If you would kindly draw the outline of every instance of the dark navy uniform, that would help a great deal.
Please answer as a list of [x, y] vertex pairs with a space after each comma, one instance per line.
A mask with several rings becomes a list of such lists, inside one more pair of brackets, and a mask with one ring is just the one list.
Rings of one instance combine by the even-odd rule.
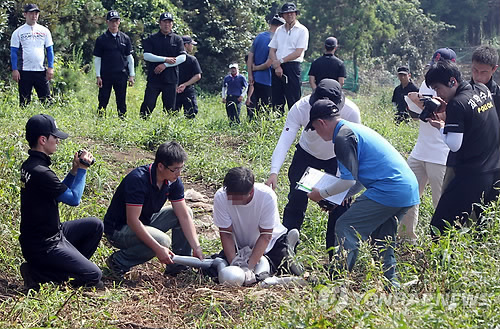
[[[492, 94], [492, 96], [497, 113], [497, 114], [500, 120], [500, 86], [491, 78], [489, 82], [486, 85]], [[474, 80], [472, 78], [470, 82], [470, 84], [475, 84]]]
[[[198, 112], [198, 107], [196, 97], [196, 93], [194, 85], [190, 85], [185, 88], [184, 92], [177, 94], [175, 110], [178, 111], [183, 107], [184, 109], [184, 113], [187, 118], [194, 118]], [[182, 84], [188, 81], [194, 76], [203, 73], [196, 57], [191, 55], [187, 55], [186, 61], [179, 65], [179, 84]]]
[[[50, 157], [41, 152], [29, 150], [29, 157], [23, 164], [21, 168], [21, 221], [20, 230], [21, 234], [19, 238], [23, 255], [30, 266], [30, 274], [37, 283], [67, 281], [69, 277], [75, 278], [74, 285], [93, 285], [100, 281], [102, 274], [101, 270], [89, 260], [97, 248], [103, 232], [102, 220], [92, 217], [69, 221], [61, 224], [59, 215], [57, 198], [64, 193], [76, 178], [69, 174], [62, 183], [49, 167], [51, 163]], [[84, 169], [83, 172], [76, 175], [84, 175]]]
[[500, 177], [500, 125], [491, 93], [485, 85], [478, 83], [472, 86], [466, 82], [461, 82], [457, 90], [456, 95], [446, 106], [446, 118], [444, 133], [463, 133], [463, 140], [460, 148], [457, 152], [450, 151], [447, 160], [447, 171], [442, 195], [431, 221], [431, 225], [436, 227], [442, 232], [446, 226], [446, 222], [453, 223], [457, 216], [462, 220], [466, 220], [473, 210], [477, 213], [478, 207], [473, 208], [473, 204], [480, 203], [483, 197], [486, 203], [495, 199], [498, 193], [494, 186]]
[[[143, 102], [140, 110], [141, 116], [146, 117], [151, 114], [155, 107], [158, 95], [162, 92], [162, 98], [164, 110], [169, 111], [173, 110], [175, 106], [176, 96], [176, 89], [179, 79], [179, 71], [178, 66], [168, 67], [160, 74], [155, 74], [154, 69], [162, 63], [156, 62], [147, 62], [147, 85]], [[160, 31], [143, 40], [143, 45], [144, 53], [151, 53], [158, 56], [171, 57], [177, 57], [185, 52], [183, 41], [181, 37], [171, 31], [167, 36]]]
[[407, 104], [404, 98], [408, 93], [413, 92], [417, 92], [420, 90], [415, 86], [411, 80], [408, 84], [405, 88], [400, 84], [394, 89], [392, 98], [391, 102], [396, 104], [397, 108], [396, 119], [395, 117], [397, 123], [410, 119], [410, 115], [407, 109]]
[[117, 109], [120, 116], [123, 116], [126, 112], [126, 91], [129, 74], [127, 57], [133, 52], [131, 41], [127, 35], [119, 31], [114, 37], [108, 29], [107, 31], [97, 38], [94, 50], [93, 55], [101, 58], [101, 72], [102, 86], [99, 90], [98, 100], [99, 102], [98, 108], [100, 112], [107, 107], [109, 100], [112, 87], [115, 91], [115, 95], [117, 104]]
[[324, 54], [323, 56], [316, 59], [312, 64], [308, 76], [314, 76], [316, 84], [317, 86], [321, 80], [327, 78], [333, 79], [338, 81], [338, 78], [341, 77], [345, 78], [346, 76], [345, 67], [343, 61], [338, 58], [332, 54]]

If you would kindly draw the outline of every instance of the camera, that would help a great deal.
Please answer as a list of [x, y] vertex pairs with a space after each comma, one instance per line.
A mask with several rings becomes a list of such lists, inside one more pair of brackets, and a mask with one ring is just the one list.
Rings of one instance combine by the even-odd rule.
[[437, 100], [431, 97], [425, 97], [420, 99], [424, 104], [424, 108], [420, 114], [419, 119], [427, 123], [426, 119], [430, 117], [441, 105], [441, 103]]
[[88, 167], [89, 167], [95, 163], [95, 158], [93, 158], [91, 163], [90, 163], [87, 161], [81, 158], [80, 158], [83, 153], [83, 150], [79, 150], [78, 153], [78, 155], [80, 163]]

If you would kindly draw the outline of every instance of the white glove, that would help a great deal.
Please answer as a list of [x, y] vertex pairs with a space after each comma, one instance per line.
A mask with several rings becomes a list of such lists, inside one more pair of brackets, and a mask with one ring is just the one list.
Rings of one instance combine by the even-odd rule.
[[243, 270], [245, 274], [245, 278], [244, 285], [247, 286], [254, 284], [256, 281], [255, 273], [247, 267], [242, 267]]

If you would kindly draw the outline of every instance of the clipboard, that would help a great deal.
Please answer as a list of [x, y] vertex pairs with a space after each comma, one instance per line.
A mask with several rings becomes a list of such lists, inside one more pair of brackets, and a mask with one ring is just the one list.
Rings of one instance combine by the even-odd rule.
[[[311, 167], [307, 167], [304, 173], [299, 181], [297, 182], [296, 189], [306, 192], [311, 192], [313, 187], [320, 189], [325, 188], [337, 182], [340, 178], [335, 176]], [[326, 200], [336, 205], [340, 205], [344, 200], [349, 190], [347, 190], [338, 194], [330, 196], [323, 200]]]

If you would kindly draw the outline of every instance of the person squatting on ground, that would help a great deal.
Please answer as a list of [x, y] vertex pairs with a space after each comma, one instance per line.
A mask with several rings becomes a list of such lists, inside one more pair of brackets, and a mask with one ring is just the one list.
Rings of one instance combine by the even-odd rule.
[[[172, 258], [173, 254], [191, 256], [191, 247], [196, 258], [203, 259], [203, 255], [193, 221], [191, 209], [186, 205], [184, 198], [184, 188], [180, 175], [187, 157], [186, 151], [176, 142], [167, 142], [160, 145], [156, 153], [154, 163], [138, 167], [128, 174], [122, 181], [114, 194], [104, 219], [104, 231], [110, 244], [119, 249], [107, 258], [106, 263], [113, 274], [117, 279], [121, 279], [132, 267], [146, 262], [156, 256], [162, 263], [167, 264], [165, 274], [174, 276], [187, 267], [173, 263]], [[172, 241], [165, 233], [172, 229]], [[167, 200], [171, 201], [171, 206], [163, 207]]]
[[108, 104], [112, 89], [114, 88], [118, 114], [122, 118], [125, 114], [127, 109], [126, 104], [126, 98], [127, 84], [133, 87], [135, 74], [133, 52], [131, 41], [127, 35], [119, 30], [120, 21], [120, 17], [117, 11], [112, 10], [107, 13], [106, 20], [108, 30], [96, 39], [95, 45], [93, 53], [94, 57], [94, 65], [96, 73], [96, 83], [99, 89], [98, 98], [98, 114], [103, 115]]
[[[359, 245], [358, 234], [363, 241], [371, 238], [373, 242], [378, 248], [383, 261], [384, 275], [394, 286], [398, 286], [396, 275], [396, 262], [394, 254], [395, 238], [397, 230], [397, 222], [411, 206], [419, 203], [418, 186], [416, 178], [404, 159], [394, 147], [381, 136], [370, 128], [341, 119], [336, 104], [329, 100], [322, 99], [313, 104], [310, 114], [310, 120], [305, 129], [313, 129], [326, 141], [333, 142], [340, 172], [340, 179], [332, 185], [320, 190], [315, 188], [307, 195], [310, 199], [317, 202], [323, 199], [350, 189], [347, 197], [356, 193], [364, 186], [367, 190], [357, 197], [349, 209], [338, 218], [335, 227], [336, 246], [340, 246], [335, 257], [338, 267], [345, 268], [351, 271], [356, 261]], [[347, 257], [343, 259], [344, 250], [347, 251]]]
[[[329, 141], [325, 141], [314, 131], [308, 131], [304, 129], [301, 133], [291, 164], [288, 171], [289, 185], [288, 203], [285, 207], [283, 215], [283, 224], [288, 230], [295, 229], [300, 230], [303, 223], [308, 203], [307, 194], [295, 188], [296, 184], [301, 178], [307, 167], [322, 169], [335, 176], [337, 172], [337, 162], [334, 150], [334, 145]], [[351, 101], [345, 98], [339, 83], [332, 79], [323, 79], [319, 84], [312, 95], [304, 97], [294, 104], [289, 112], [283, 129], [272, 156], [270, 174], [266, 184], [270, 186], [275, 190], [277, 186], [279, 171], [285, 160], [288, 151], [295, 140], [298, 131], [309, 123], [311, 106], [319, 99], [327, 98], [334, 102], [340, 109], [340, 117], [346, 120], [357, 123], [361, 122], [359, 108]], [[348, 208], [348, 204], [338, 207], [329, 214], [326, 237], [326, 249], [333, 247], [335, 239], [335, 221]], [[334, 254], [330, 251], [330, 256]]]
[[435, 90], [441, 105], [428, 120], [431, 125], [440, 130], [443, 139], [450, 149], [447, 160], [447, 166], [443, 188], [443, 192], [431, 221], [431, 233], [434, 237], [438, 232], [442, 234], [448, 226], [454, 226], [457, 220], [460, 224], [465, 224], [470, 215], [479, 220], [481, 209], [477, 204], [484, 200], [485, 204], [495, 199], [498, 195], [497, 184], [500, 177], [500, 126], [497, 114], [490, 90], [482, 82], [471, 85], [462, 79], [459, 69], [453, 62], [441, 60], [433, 64], [425, 75], [425, 83]]
[[332, 36], [327, 38], [324, 45], [325, 47], [325, 51], [324, 55], [316, 59], [311, 65], [309, 72], [309, 82], [312, 89], [314, 91], [321, 80], [327, 78], [333, 79], [338, 81], [341, 86], [343, 87], [346, 75], [344, 63], [338, 58], [334, 54], [338, 46], [338, 43], [336, 38]]
[[308, 29], [297, 20], [298, 10], [294, 3], [285, 3], [278, 14], [285, 19], [285, 24], [277, 28], [269, 45], [270, 49], [269, 54], [274, 71], [272, 75], [272, 98], [273, 110], [283, 114], [285, 103], [287, 104], [289, 109], [301, 98], [301, 69], [300, 64], [303, 62], [304, 54], [308, 47], [309, 33]]
[[252, 251], [239, 267], [244, 268], [247, 285], [255, 282], [256, 280], [253, 270], [264, 254], [269, 261], [272, 275], [277, 272], [291, 273], [297, 275], [302, 275], [302, 268], [293, 261], [294, 255], [293, 246], [289, 246], [288, 237], [291, 233], [295, 242], [298, 238], [298, 230], [289, 231], [281, 224], [278, 211], [277, 197], [273, 190], [264, 184], [254, 182], [254, 175], [250, 169], [243, 167], [237, 167], [229, 170], [224, 179], [223, 186], [216, 193], [214, 199], [214, 210], [213, 217], [214, 223], [219, 229], [223, 250], [223, 255], [231, 265], [239, 253], [247, 246]]
[[230, 74], [226, 75], [223, 80], [222, 93], [222, 102], [225, 103], [226, 111], [231, 123], [240, 123], [241, 103], [245, 96], [247, 91], [248, 85], [247, 81], [243, 75], [239, 74], [238, 65], [237, 63], [229, 64]]
[[396, 106], [395, 122], [398, 124], [404, 121], [410, 121], [410, 115], [408, 111], [408, 106], [404, 98], [410, 92], [418, 92], [418, 88], [415, 86], [411, 80], [411, 75], [408, 68], [406, 66], [402, 66], [397, 69], [397, 74], [400, 84], [394, 89], [392, 98], [391, 102]]
[[500, 86], [493, 80], [493, 76], [498, 67], [498, 53], [496, 49], [488, 46], [480, 46], [473, 52], [472, 59], [472, 67], [471, 65], [472, 75], [471, 84], [478, 83], [482, 83], [486, 85], [491, 92], [497, 113], [500, 120]]
[[186, 118], [190, 119], [194, 118], [198, 112], [198, 106], [196, 96], [196, 91], [193, 85], [200, 80], [202, 75], [202, 71], [199, 63], [196, 57], [191, 55], [193, 52], [193, 46], [198, 44], [189, 36], [182, 36], [184, 47], [187, 52], [186, 61], [179, 65], [179, 81], [180, 83], [176, 90], [177, 94], [176, 100], [175, 111], [178, 111], [182, 108], [184, 108], [184, 114]]
[[[24, 8], [24, 16], [27, 22], [15, 30], [11, 36], [10, 52], [12, 75], [13, 80], [17, 82], [18, 86], [20, 106], [26, 106], [31, 100], [32, 89], [35, 88], [39, 99], [45, 103], [50, 102], [50, 91], [49, 82], [54, 76], [54, 54], [52, 37], [50, 31], [45, 27], [37, 24], [39, 16], [40, 10], [36, 4], [27, 4]], [[47, 69], [44, 64], [45, 52], [47, 57]]]
[[103, 231], [103, 224], [100, 219], [93, 217], [78, 219], [61, 223], [58, 206], [59, 202], [72, 206], [77, 206], [80, 202], [84, 189], [88, 165], [94, 161], [91, 152], [84, 151], [74, 153], [71, 170], [62, 182], [50, 168], [51, 162], [50, 156], [56, 152], [60, 139], [66, 139], [68, 135], [57, 128], [55, 120], [49, 115], [40, 114], [30, 118], [26, 125], [26, 138], [30, 147], [28, 159], [21, 165], [21, 214], [20, 235], [19, 239], [23, 255], [27, 263], [21, 264], [21, 273], [26, 287], [37, 289], [39, 284], [47, 282], [53, 282], [60, 283], [71, 279], [70, 284], [74, 286], [91, 286], [102, 287], [102, 272], [90, 259], [96, 250], [101, 239]]
[[[412, 91], [408, 95], [411, 101], [409, 104], [415, 104], [416, 108], [412, 105], [409, 110], [412, 117], [419, 122], [419, 132], [417, 141], [407, 161], [408, 164], [417, 178], [419, 186], [419, 197], [423, 195], [426, 185], [429, 184], [431, 188], [433, 208], [436, 209], [442, 192], [442, 187], [446, 169], [446, 161], [449, 151], [448, 147], [441, 137], [441, 133], [426, 121], [420, 119], [417, 115], [420, 115], [422, 109], [418, 105], [422, 105], [419, 98], [426, 97], [431, 97], [436, 95], [434, 90], [427, 86], [424, 80], [420, 86], [418, 94]], [[419, 205], [415, 205], [408, 210], [399, 223], [398, 232], [398, 240], [412, 244], [415, 244], [418, 238], [416, 233], [418, 224]], [[433, 64], [438, 57], [441, 60], [447, 60], [456, 61], [456, 54], [452, 49], [446, 48], [440, 48], [433, 55], [429, 66]]]
[[176, 101], [176, 91], [179, 78], [178, 65], [182, 63], [186, 60], [186, 54], [182, 38], [176, 34], [172, 32], [174, 18], [171, 13], [166, 12], [160, 15], [159, 23], [160, 31], [150, 36], [143, 41], [144, 55], [144, 59], [147, 63], [147, 84], [143, 102], [140, 109], [140, 114], [143, 119], [147, 118], [154, 110], [158, 96], [161, 92], [164, 111], [170, 112], [174, 109]]
[[248, 82], [250, 86], [253, 86], [254, 90], [251, 96], [250, 101], [254, 107], [247, 108], [249, 120], [252, 120], [254, 115], [254, 109], [260, 114], [264, 113], [264, 110], [271, 105], [272, 91], [272, 77], [273, 73], [271, 68], [272, 62], [269, 58], [269, 44], [277, 28], [285, 23], [284, 19], [278, 15], [276, 15], [269, 21], [269, 30], [262, 32], [254, 39], [246, 61], [248, 73]]

